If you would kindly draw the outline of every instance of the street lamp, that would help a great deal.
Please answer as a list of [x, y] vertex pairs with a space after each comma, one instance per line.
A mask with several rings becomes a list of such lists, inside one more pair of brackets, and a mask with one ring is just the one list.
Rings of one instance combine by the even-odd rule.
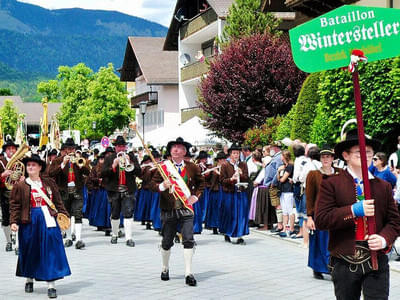
[[146, 101], [142, 101], [137, 105], [139, 105], [139, 109], [141, 114], [142, 114], [142, 118], [143, 124], [142, 123], [143, 128], [142, 126], [143, 130], [142, 128], [143, 132], [142, 134], [143, 136], [143, 141], [144, 139], [144, 125], [145, 121], [144, 118], [146, 111], [147, 106], [147, 102]]

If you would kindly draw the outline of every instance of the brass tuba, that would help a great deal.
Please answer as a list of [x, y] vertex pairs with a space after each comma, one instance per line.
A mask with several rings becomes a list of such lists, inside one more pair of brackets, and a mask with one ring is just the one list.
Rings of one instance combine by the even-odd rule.
[[29, 150], [29, 146], [27, 144], [23, 143], [19, 148], [16, 153], [12, 156], [9, 162], [7, 163], [6, 168], [7, 170], [11, 170], [14, 172], [7, 177], [6, 177], [5, 181], [5, 185], [8, 190], [11, 190], [16, 183], [20, 180], [20, 177], [24, 175], [25, 171], [25, 167], [21, 160]]

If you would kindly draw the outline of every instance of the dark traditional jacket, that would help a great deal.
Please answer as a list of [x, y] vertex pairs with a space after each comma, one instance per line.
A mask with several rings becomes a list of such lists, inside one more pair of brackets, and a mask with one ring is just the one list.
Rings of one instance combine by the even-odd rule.
[[87, 187], [89, 191], [96, 190], [100, 188], [101, 181], [101, 177], [100, 176], [102, 164], [98, 163], [94, 166], [93, 166], [90, 172], [86, 182]]
[[[191, 162], [184, 162], [186, 170], [187, 180], [187, 185], [192, 195], [193, 195], [199, 198], [204, 190], [205, 184], [204, 178], [201, 174], [200, 168], [195, 164]], [[161, 210], [171, 210], [175, 208], [175, 199], [173, 195], [169, 193], [168, 189], [165, 191], [161, 192], [160, 205]], [[151, 183], [151, 189], [156, 192], [160, 192], [159, 188], [159, 184], [164, 181], [159, 172], [156, 172], [152, 178]]]
[[[234, 174], [235, 172], [234, 167], [230, 162], [226, 162], [221, 165], [220, 177], [220, 181], [222, 185], [223, 191], [229, 193], [234, 193], [235, 189], [235, 184], [238, 182], [235, 180], [231, 180], [231, 178]], [[245, 162], [240, 162], [238, 166], [242, 171], [242, 173], [240, 176], [240, 182], [248, 182], [249, 177], [248, 176], [248, 172], [247, 163]]]
[[141, 184], [142, 189], [146, 189], [147, 190], [151, 189], [151, 183], [152, 177], [154, 173], [155, 169], [151, 169], [153, 168], [149, 165], [142, 168], [142, 172], [140, 178], [142, 181], [142, 186]]
[[[60, 191], [67, 191], [68, 187], [68, 181], [69, 163], [62, 170], [61, 166], [63, 162], [64, 156], [59, 156], [61, 157], [55, 158], [49, 167], [48, 175], [55, 180], [58, 186]], [[85, 183], [85, 176], [89, 175], [89, 167], [86, 165], [81, 168], [78, 167], [77, 164], [73, 164], [73, 167], [75, 179], [75, 185], [77, 192], [81, 192]]]
[[[322, 230], [329, 230], [330, 239], [328, 248], [332, 256], [347, 255], [355, 255], [355, 222], [352, 214], [351, 207], [356, 201], [356, 189], [353, 178], [346, 170], [336, 175], [330, 176], [322, 179], [319, 196], [317, 200], [315, 211], [315, 219], [316, 227]], [[376, 233], [385, 238], [388, 246], [386, 250], [390, 249], [391, 246], [400, 233], [400, 217], [392, 195], [392, 189], [390, 184], [378, 178], [370, 179], [371, 198], [375, 200], [375, 209]], [[381, 251], [382, 255], [385, 252]]]
[[[16, 223], [17, 224], [23, 224], [31, 222], [30, 216], [31, 200], [31, 186], [24, 181], [20, 182], [13, 187], [10, 198], [10, 224]], [[52, 201], [56, 207], [59, 212], [69, 216], [65, 208], [63, 203], [57, 186], [55, 182], [51, 178], [41, 177], [42, 183], [48, 197], [51, 198], [46, 188], [50, 188], [52, 195]], [[56, 212], [49, 207], [49, 211], [52, 216], [56, 216]]]
[[[119, 172], [119, 167], [117, 166], [114, 171], [112, 167], [113, 162], [117, 155], [118, 154], [114, 153], [106, 157], [103, 166], [101, 170], [101, 177], [105, 178], [104, 184], [106, 191], [118, 192]], [[135, 155], [129, 152], [130, 163], [134, 165], [133, 171], [129, 172], [125, 172], [126, 180], [126, 184], [129, 193], [135, 192], [137, 188], [135, 176], [141, 176], [141, 168]]]
[[219, 191], [220, 185], [220, 176], [215, 170], [210, 173], [210, 190], [214, 192]]

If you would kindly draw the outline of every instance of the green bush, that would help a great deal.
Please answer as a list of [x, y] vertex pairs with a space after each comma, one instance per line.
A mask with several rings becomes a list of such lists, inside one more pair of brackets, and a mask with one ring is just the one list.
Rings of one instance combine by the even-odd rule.
[[308, 76], [303, 85], [296, 103], [292, 126], [291, 127], [290, 137], [292, 140], [297, 139], [304, 141], [309, 141], [311, 128], [316, 115], [316, 108], [319, 101], [318, 90], [318, 86], [320, 81], [321, 73], [317, 72], [318, 73], [313, 73]]
[[[363, 116], [366, 133], [378, 139], [383, 139], [388, 132], [398, 125], [398, 117], [400, 114], [400, 107], [399, 103], [400, 95], [400, 88], [399, 84], [400, 74], [400, 62], [399, 58], [395, 58], [360, 65], [359, 71], [360, 75], [360, 87], [363, 106]], [[353, 84], [351, 75], [348, 71], [338, 70], [333, 70], [322, 73], [318, 93], [320, 97], [320, 102], [317, 107], [317, 113], [312, 126], [310, 137], [311, 141], [319, 145], [326, 143], [336, 143], [339, 137], [341, 128], [346, 121], [356, 117], [354, 101], [354, 97]]]
[[275, 138], [276, 140], [280, 140], [286, 137], [290, 137], [291, 136], [291, 132], [292, 130], [294, 117], [297, 109], [297, 104], [294, 104], [291, 109], [283, 118], [276, 131]]
[[260, 127], [256, 127], [249, 129], [245, 132], [245, 139], [244, 144], [249, 146], [254, 149], [258, 147], [262, 147], [271, 143], [276, 139], [276, 131], [283, 118], [279, 114], [276, 118], [273, 117], [267, 118], [265, 123]]

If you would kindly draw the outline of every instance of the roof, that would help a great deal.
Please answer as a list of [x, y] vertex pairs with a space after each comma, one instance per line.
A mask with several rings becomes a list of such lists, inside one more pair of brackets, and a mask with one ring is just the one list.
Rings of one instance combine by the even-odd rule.
[[229, 9], [232, 5], [234, 1], [235, 0], [207, 0], [207, 1], [209, 4], [214, 10], [218, 16], [218, 17], [222, 18], [226, 18], [228, 14], [229, 10]]
[[[184, 17], [190, 21], [190, 19], [198, 15], [198, 11], [193, 15], [193, 13], [196, 9], [197, 1], [193, 1], [177, 0], [175, 8], [172, 17], [163, 49], [167, 51], [173, 51], [178, 50], [178, 45], [179, 29], [182, 24], [175, 17], [177, 13], [180, 9], [184, 9], [184, 11], [191, 11], [192, 15], [185, 15]], [[207, 0], [207, 1], [211, 7], [216, 13], [219, 18], [225, 19], [228, 14], [229, 9], [234, 1], [235, 0]], [[189, 9], [186, 5], [192, 5]]]
[[[6, 99], [14, 100], [13, 101], [18, 113], [23, 113], [26, 115], [25, 120], [27, 125], [40, 125], [40, 120], [43, 116], [43, 107], [41, 102], [23, 102], [20, 96], [0, 96], [0, 106], [3, 106]], [[61, 107], [62, 103], [48, 103], [48, 119], [50, 120], [52, 116], [59, 112]]]
[[148, 85], [178, 84], [178, 55], [177, 51], [163, 51], [163, 45], [165, 41], [165, 38], [153, 37], [129, 37], [127, 44], [123, 65], [120, 71], [121, 74], [120, 81], [135, 81], [135, 79], [141, 75], [143, 75], [145, 80]]

